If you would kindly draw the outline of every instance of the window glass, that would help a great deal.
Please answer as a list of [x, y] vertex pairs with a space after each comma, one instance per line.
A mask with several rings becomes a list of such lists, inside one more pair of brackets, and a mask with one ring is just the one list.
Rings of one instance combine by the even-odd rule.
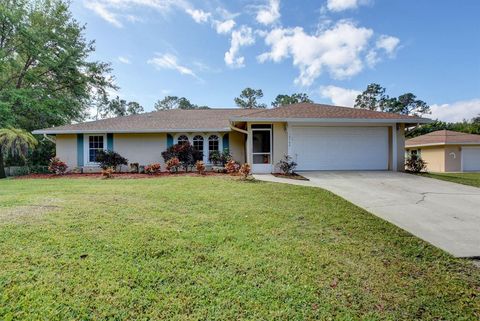
[[189, 143], [189, 140], [187, 136], [186, 135], [182, 135], [178, 137], [178, 144], [182, 144]]
[[93, 163], [96, 162], [96, 157], [99, 151], [104, 149], [104, 137], [102, 136], [89, 136], [89, 162]]
[[216, 151], [220, 150], [219, 149], [219, 137], [216, 135], [211, 135], [209, 138], [209, 152]]
[[270, 131], [266, 130], [261, 130], [263, 131], [257, 130], [259, 131], [253, 131], [252, 135], [253, 141], [253, 153], [270, 153]]
[[202, 136], [198, 135], [193, 138], [193, 147], [198, 151], [203, 152], [204, 144], [204, 138]]

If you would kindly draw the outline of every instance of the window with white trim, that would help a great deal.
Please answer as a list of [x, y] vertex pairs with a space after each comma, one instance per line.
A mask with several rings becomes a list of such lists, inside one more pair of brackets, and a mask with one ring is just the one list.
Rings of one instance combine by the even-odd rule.
[[104, 136], [102, 135], [94, 136], [96, 135], [92, 135], [88, 136], [89, 140], [88, 141], [88, 160], [91, 164], [96, 162], [96, 158], [99, 151], [104, 150]]
[[177, 140], [178, 144], [182, 144], [189, 143], [189, 140], [187, 136], [185, 135], [180, 135]]
[[211, 135], [208, 140], [209, 152], [210, 153], [214, 151], [219, 151], [219, 137], [216, 135]]
[[199, 135], [197, 135], [193, 137], [193, 146], [196, 150], [201, 152], [203, 153], [204, 144], [204, 140], [203, 136]]

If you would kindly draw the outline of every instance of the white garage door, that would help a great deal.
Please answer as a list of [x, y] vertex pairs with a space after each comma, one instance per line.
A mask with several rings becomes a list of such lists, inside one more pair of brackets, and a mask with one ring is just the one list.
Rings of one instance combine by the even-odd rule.
[[388, 127], [315, 127], [293, 126], [289, 128], [290, 139], [290, 151], [298, 164], [297, 170], [388, 170]]
[[463, 171], [480, 171], [480, 147], [463, 147], [462, 150], [462, 155]]

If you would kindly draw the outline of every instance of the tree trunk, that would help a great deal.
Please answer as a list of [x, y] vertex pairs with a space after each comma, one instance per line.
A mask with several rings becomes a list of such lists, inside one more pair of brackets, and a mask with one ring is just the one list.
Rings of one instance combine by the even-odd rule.
[[4, 165], [3, 153], [0, 145], [0, 179], [6, 178], [6, 175]]

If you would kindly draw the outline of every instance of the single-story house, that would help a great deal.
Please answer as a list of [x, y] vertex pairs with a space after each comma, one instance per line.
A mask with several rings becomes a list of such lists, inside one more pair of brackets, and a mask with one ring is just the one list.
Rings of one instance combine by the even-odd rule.
[[480, 135], [464, 133], [447, 130], [439, 130], [407, 140], [405, 146], [407, 154], [413, 154], [420, 155], [423, 160], [427, 162], [427, 170], [433, 172], [455, 172], [480, 171]]
[[164, 163], [161, 154], [167, 147], [177, 143], [188, 141], [196, 148], [203, 151], [204, 161], [208, 163], [209, 154], [214, 151], [228, 149], [235, 160], [241, 163], [247, 162], [252, 164], [252, 171], [256, 173], [265, 173], [276, 171], [276, 164], [288, 153], [298, 164], [297, 170], [385, 170], [398, 171], [404, 169], [405, 127], [431, 121], [424, 118], [352, 108], [308, 103], [301, 103], [270, 109], [239, 109], [235, 108], [221, 109], [189, 110], [174, 109], [86, 122], [34, 131], [34, 133], [55, 136], [57, 156], [71, 168], [77, 167], [87, 171], [98, 168], [94, 158], [98, 149], [106, 149], [115, 151], [127, 158], [129, 162], [144, 165], [152, 163]]

